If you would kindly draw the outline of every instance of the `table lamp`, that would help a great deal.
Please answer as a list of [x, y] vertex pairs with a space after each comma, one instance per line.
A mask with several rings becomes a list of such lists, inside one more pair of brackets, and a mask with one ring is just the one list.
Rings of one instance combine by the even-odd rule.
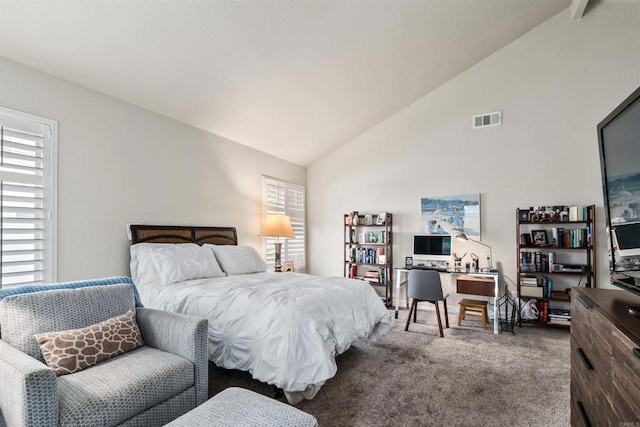
[[463, 233], [456, 235], [456, 240], [463, 241], [471, 241], [479, 244], [489, 248], [490, 254], [488, 259], [488, 263], [487, 267], [490, 271], [492, 268], [492, 251], [491, 246], [490, 246], [479, 241], [474, 239], [469, 238]]
[[275, 272], [282, 272], [281, 257], [281, 247], [282, 243], [279, 238], [296, 238], [292, 226], [291, 221], [289, 216], [282, 214], [267, 214], [262, 224], [260, 236], [267, 237], [276, 237], [275, 248]]

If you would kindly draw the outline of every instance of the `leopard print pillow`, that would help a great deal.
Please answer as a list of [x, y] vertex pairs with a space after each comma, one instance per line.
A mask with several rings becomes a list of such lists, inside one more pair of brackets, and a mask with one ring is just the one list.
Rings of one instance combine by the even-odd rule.
[[70, 374], [92, 366], [100, 362], [140, 347], [144, 344], [137, 324], [135, 320], [133, 309], [123, 315], [114, 317], [102, 322], [81, 329], [44, 333], [33, 335], [39, 345], [46, 363], [58, 375]]

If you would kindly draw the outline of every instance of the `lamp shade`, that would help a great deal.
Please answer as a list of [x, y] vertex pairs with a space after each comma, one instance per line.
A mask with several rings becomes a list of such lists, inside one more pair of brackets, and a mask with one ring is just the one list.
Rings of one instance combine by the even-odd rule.
[[267, 237], [281, 237], [294, 238], [295, 236], [291, 221], [289, 216], [282, 214], [267, 214], [262, 224], [260, 235]]

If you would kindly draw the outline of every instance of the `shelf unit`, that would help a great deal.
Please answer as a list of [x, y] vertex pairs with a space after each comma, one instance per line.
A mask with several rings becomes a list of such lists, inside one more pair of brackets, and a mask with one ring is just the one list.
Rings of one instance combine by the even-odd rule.
[[[366, 281], [376, 288], [384, 288], [384, 295], [383, 300], [386, 306], [391, 306], [393, 298], [393, 253], [392, 214], [387, 212], [379, 214], [357, 214], [357, 218], [351, 214], [345, 214], [343, 219], [344, 229], [344, 277], [354, 278]], [[379, 223], [379, 217], [384, 219], [384, 223]]]
[[[522, 303], [531, 299], [536, 299], [540, 317], [536, 320], [523, 319], [521, 315], [518, 316], [518, 324], [531, 323], [542, 326], [569, 327], [570, 323], [548, 323], [548, 318], [543, 318], [544, 313], [549, 313], [551, 309], [567, 310], [570, 303], [570, 289], [580, 285], [589, 288], [596, 287], [596, 249], [595, 220], [595, 205], [574, 207], [557, 207], [563, 214], [558, 216], [558, 211], [541, 208], [520, 208], [516, 210], [517, 268], [517, 280], [518, 306], [522, 308]], [[531, 282], [535, 279], [543, 290], [542, 296], [522, 295], [523, 279]], [[544, 232], [548, 244], [534, 245], [532, 232]], [[562, 208], [573, 209], [574, 217], [570, 217]], [[523, 242], [525, 235], [530, 235], [532, 242]], [[531, 289], [525, 289], [525, 294], [530, 294]], [[546, 289], [549, 282], [551, 290]], [[543, 213], [556, 211], [549, 214]]]

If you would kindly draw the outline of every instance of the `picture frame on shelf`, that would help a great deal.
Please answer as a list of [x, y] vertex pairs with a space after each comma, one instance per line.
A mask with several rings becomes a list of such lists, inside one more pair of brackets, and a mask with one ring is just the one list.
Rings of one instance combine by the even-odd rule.
[[385, 225], [386, 219], [386, 212], [380, 212], [377, 217], [376, 224], [379, 225]]
[[283, 272], [294, 272], [294, 262], [292, 261], [287, 261], [283, 263]]
[[540, 211], [538, 207], [532, 207], [530, 211], [529, 212], [529, 222], [540, 222], [542, 219], [542, 212]]
[[407, 269], [411, 269], [413, 265], [413, 259], [410, 255], [409, 257], [405, 257], [405, 268]]
[[534, 246], [549, 246], [547, 238], [546, 230], [532, 230], [531, 233], [531, 238], [533, 242]]
[[529, 222], [530, 220], [530, 211], [525, 209], [519, 209], [518, 211], [519, 221], [522, 222]]
[[521, 233], [521, 239], [520, 244], [526, 246], [533, 246], [533, 242], [531, 234], [527, 233]]

